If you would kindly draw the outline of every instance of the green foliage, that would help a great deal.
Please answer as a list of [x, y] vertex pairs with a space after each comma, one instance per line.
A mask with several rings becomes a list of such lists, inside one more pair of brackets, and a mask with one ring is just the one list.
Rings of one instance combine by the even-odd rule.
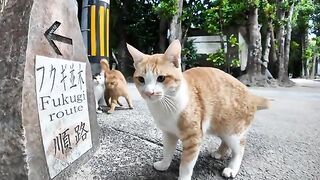
[[[223, 68], [226, 64], [224, 52], [222, 49], [219, 49], [216, 53], [212, 53], [208, 55], [207, 60], [208, 61], [212, 62], [214, 67], [221, 68]], [[231, 63], [231, 67], [236, 68], [236, 67], [240, 67], [240, 60], [237, 58], [233, 59], [232, 59]]]
[[291, 41], [291, 46], [292, 50], [295, 50], [299, 48], [300, 47], [299, 43], [298, 43], [295, 41]]
[[196, 47], [194, 45], [194, 40], [189, 40], [191, 41], [187, 41], [184, 45], [184, 48], [182, 50], [182, 54], [183, 60], [182, 58], [183, 64], [184, 62], [187, 66], [191, 67], [194, 67], [199, 57], [199, 55], [197, 53]]
[[320, 0], [313, 0], [314, 10], [312, 15], [311, 16], [312, 24], [313, 24], [312, 28], [312, 32], [318, 36], [320, 36]]
[[161, 0], [159, 4], [158, 5], [153, 7], [153, 9], [160, 17], [164, 17], [169, 19], [171, 18], [178, 13], [177, 10], [178, 4], [178, 0]]
[[158, 15], [151, 9], [156, 5], [155, 2], [138, 0], [136, 1], [125, 1], [111, 0], [110, 7], [112, 11], [110, 18], [110, 48], [121, 50], [117, 48], [120, 48], [126, 42], [130, 43], [143, 52], [148, 53], [155, 52], [158, 45], [158, 36], [156, 35], [159, 28], [159, 22]]
[[307, 61], [311, 59], [313, 54], [312, 49], [311, 47], [308, 47], [305, 52], [304, 55], [304, 59], [308, 60]]
[[267, 19], [269, 19], [273, 21], [276, 19], [276, 5], [274, 4], [270, 4], [272, 3], [268, 2], [268, 0], [262, 0], [261, 5], [263, 12], [262, 10], [263, 16]]
[[229, 2], [228, 0], [218, 0], [214, 2], [211, 8], [207, 10], [206, 15], [206, 28], [208, 32], [213, 34], [220, 33], [222, 32], [225, 25], [229, 23], [229, 21], [231, 18], [231, 13], [232, 9], [230, 9]]
[[309, 24], [310, 18], [311, 20], [311, 15], [314, 13], [315, 9], [314, 5], [312, 1], [313, 0], [301, 0], [296, 6], [296, 14], [294, 18], [295, 25], [299, 27], [297, 28], [301, 30], [299, 31], [304, 31], [305, 34], [307, 30], [307, 29], [311, 28], [311, 24]]
[[214, 67], [221, 67], [226, 63], [224, 57], [225, 57], [224, 55], [224, 51], [221, 49], [219, 49], [216, 53], [212, 53], [208, 55], [207, 60], [207, 61], [211, 61], [213, 63]]
[[259, 7], [260, 0], [247, 0], [248, 4], [247, 3], [248, 8], [255, 8]]
[[[122, 47], [125, 41], [132, 44], [143, 52], [148, 53], [153, 53], [158, 52], [159, 32], [159, 28], [160, 18], [166, 18], [168, 24], [170, 18], [177, 14], [178, 0], [143, 0], [127, 1], [111, 0], [111, 10], [112, 10], [110, 22], [110, 47], [116, 49]], [[268, 30], [267, 28], [270, 22], [274, 27], [274, 33], [278, 32], [279, 25], [286, 25], [286, 20], [278, 22], [276, 14], [277, 8], [277, 1], [273, 0], [184, 0], [183, 5], [183, 12], [181, 16], [183, 33], [189, 33], [195, 31], [188, 31], [191, 27], [207, 31], [213, 34], [221, 34], [226, 30], [240, 25], [246, 26], [250, 10], [259, 6], [259, 22], [262, 26], [261, 30], [262, 36], [262, 44], [264, 45], [263, 41]], [[281, 7], [287, 15], [291, 4], [295, 2], [295, 9], [293, 19], [293, 26], [290, 57], [290, 61], [295, 57], [298, 62], [305, 58], [310, 58], [311, 49], [307, 50], [303, 55], [300, 48], [305, 46], [302, 42], [305, 34], [311, 31], [320, 36], [320, 0], [285, 0]], [[187, 43], [183, 51], [186, 63], [192, 65], [196, 63], [197, 56], [195, 48]], [[221, 66], [225, 65], [224, 55], [222, 51], [209, 55], [208, 60], [213, 62], [217, 66]], [[243, 48], [237, 41], [235, 37], [232, 36], [227, 40], [231, 47], [239, 46], [239, 50]], [[233, 59], [231, 65], [232, 67], [237, 66], [239, 60]], [[275, 48], [278, 49], [278, 43]]]
[[320, 42], [320, 37], [315, 37], [317, 38], [314, 38], [310, 41], [306, 50], [304, 54], [305, 60], [308, 68], [311, 69], [313, 66], [314, 65], [313, 58], [317, 58], [319, 56], [320, 50], [320, 46], [319, 48]]
[[229, 39], [228, 41], [231, 47], [235, 47], [238, 46], [238, 39], [233, 35], [235, 34], [232, 34]]
[[[213, 1], [212, 7], [207, 10], [206, 23], [206, 28], [209, 33], [218, 34], [216, 33], [221, 33], [226, 27], [238, 25], [244, 25], [246, 24], [248, 12], [250, 9], [258, 7], [260, 4], [260, 0], [215, 0], [217, 1]], [[271, 7], [269, 7], [269, 11], [272, 11]]]
[[204, 25], [206, 20], [206, 13], [208, 9], [212, 6], [212, 3], [208, 0], [203, 1], [195, 0], [191, 0], [187, 1], [184, 1], [183, 6], [183, 11], [181, 19], [182, 20], [182, 24], [184, 27], [184, 29], [187, 29], [191, 27], [196, 28], [204, 29]]
[[232, 60], [231, 63], [231, 67], [236, 68], [236, 67], [240, 67], [240, 59], [236, 58]]
[[320, 47], [319, 49], [320, 41], [320, 37], [315, 37], [317, 38], [312, 39], [309, 43], [303, 56], [305, 61], [307, 61], [307, 63], [312, 60], [312, 59], [314, 56], [318, 56], [318, 55], [320, 52]]

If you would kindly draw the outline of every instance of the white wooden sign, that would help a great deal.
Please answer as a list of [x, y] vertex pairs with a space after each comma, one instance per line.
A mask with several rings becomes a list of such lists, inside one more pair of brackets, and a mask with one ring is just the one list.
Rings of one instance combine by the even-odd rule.
[[[218, 36], [190, 36], [189, 38], [188, 36], [188, 40], [193, 40], [194, 45], [197, 50], [197, 54], [206, 54], [215, 53], [220, 49], [221, 49], [220, 37]], [[224, 42], [225, 54], [227, 51], [227, 47], [226, 36], [223, 37]]]
[[50, 177], [53, 178], [69, 165], [92, 147], [90, 124], [88, 110], [86, 84], [86, 63], [68, 60], [54, 58], [50, 58], [42, 56], [36, 56], [36, 66], [35, 64], [36, 82], [37, 100], [40, 124], [44, 150], [49, 171]]

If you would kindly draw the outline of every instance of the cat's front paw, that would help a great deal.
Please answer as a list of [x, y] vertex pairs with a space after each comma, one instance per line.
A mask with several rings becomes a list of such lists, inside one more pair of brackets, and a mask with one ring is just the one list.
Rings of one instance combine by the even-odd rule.
[[154, 168], [159, 171], [166, 171], [169, 167], [171, 165], [162, 161], [157, 161], [159, 162], [155, 162], [153, 165]]
[[235, 178], [235, 176], [236, 176], [238, 172], [237, 172], [234, 170], [228, 167], [224, 169], [222, 173], [222, 177], [223, 176], [227, 178]]

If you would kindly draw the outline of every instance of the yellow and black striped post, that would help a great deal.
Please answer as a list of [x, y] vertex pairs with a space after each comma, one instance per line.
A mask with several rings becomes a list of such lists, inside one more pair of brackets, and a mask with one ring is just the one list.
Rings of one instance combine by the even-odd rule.
[[88, 36], [88, 44], [87, 48], [89, 61], [92, 63], [99, 63], [102, 58], [109, 60], [109, 27], [110, 5], [110, 0], [89, 0], [89, 14], [88, 12], [89, 17], [88, 22], [89, 20], [88, 27], [89, 31]]

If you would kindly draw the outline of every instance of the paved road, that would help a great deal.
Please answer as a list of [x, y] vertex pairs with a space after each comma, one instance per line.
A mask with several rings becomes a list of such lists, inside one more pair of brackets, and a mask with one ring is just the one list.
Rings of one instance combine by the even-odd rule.
[[[320, 179], [320, 82], [301, 80], [296, 80], [297, 86], [293, 88], [250, 88], [254, 93], [260, 95], [274, 99], [271, 109], [258, 112], [252, 127], [248, 133], [248, 140], [242, 165], [239, 174], [235, 179], [286, 179], [290, 180], [295, 179], [299, 180], [310, 179]], [[78, 180], [83, 179], [106, 179], [110, 180], [121, 179], [128, 180], [143, 179], [153, 179], [166, 180], [177, 179], [181, 152], [181, 144], [178, 145], [173, 162], [167, 172], [159, 172], [153, 169], [152, 164], [160, 159], [162, 151], [161, 132], [155, 127], [151, 116], [144, 102], [140, 97], [133, 84], [129, 84], [131, 93], [134, 101], [134, 110], [124, 110], [118, 109], [114, 114], [110, 115], [104, 114], [98, 115], [98, 120], [101, 127], [101, 146], [92, 159], [75, 173], [70, 179]], [[223, 179], [220, 174], [223, 169], [227, 164], [228, 160], [223, 161], [215, 160], [209, 156], [218, 146], [219, 140], [214, 137], [207, 137], [204, 142], [197, 162], [194, 171], [193, 179], [202, 180], [210, 180]]]

